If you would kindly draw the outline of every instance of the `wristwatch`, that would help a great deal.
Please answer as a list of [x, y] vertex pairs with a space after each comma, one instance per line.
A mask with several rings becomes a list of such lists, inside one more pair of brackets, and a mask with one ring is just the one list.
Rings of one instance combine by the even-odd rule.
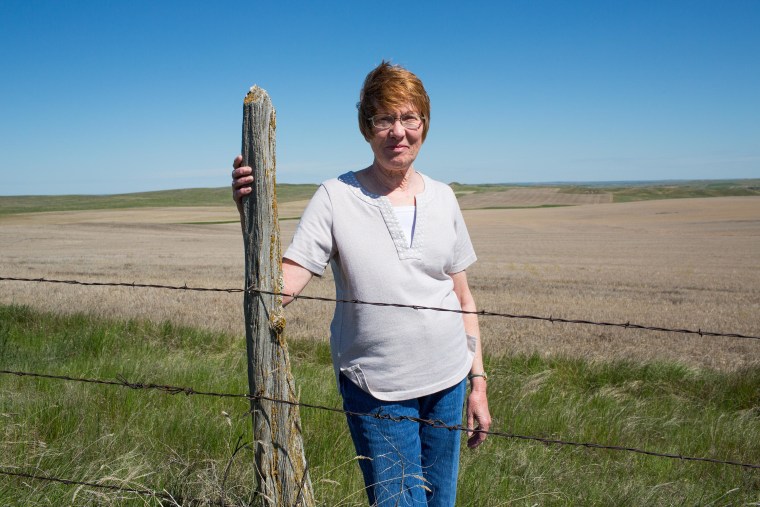
[[485, 380], [487, 380], [488, 376], [486, 372], [485, 371], [481, 373], [471, 373], [467, 375], [467, 379], [470, 380], [477, 377], [481, 377]]

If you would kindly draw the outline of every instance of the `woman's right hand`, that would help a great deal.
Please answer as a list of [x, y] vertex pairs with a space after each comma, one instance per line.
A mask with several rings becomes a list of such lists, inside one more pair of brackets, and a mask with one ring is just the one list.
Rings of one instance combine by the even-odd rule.
[[[288, 296], [283, 296], [283, 305], [287, 305], [294, 299], [293, 296], [300, 294], [313, 275], [308, 269], [289, 259], [283, 257], [282, 262], [283, 284], [283, 294], [288, 294]], [[232, 183], [232, 194], [238, 210], [241, 216], [241, 226], [243, 226], [243, 211], [242, 198], [252, 193], [253, 172], [251, 167], [247, 166], [242, 166], [243, 160], [240, 154], [233, 160]]]
[[242, 214], [243, 207], [242, 202], [243, 197], [251, 193], [252, 189], [251, 185], [253, 181], [253, 172], [251, 167], [242, 165], [243, 160], [241, 155], [238, 155], [233, 162], [232, 181], [231, 185], [232, 189], [232, 197], [236, 204], [238, 211]]

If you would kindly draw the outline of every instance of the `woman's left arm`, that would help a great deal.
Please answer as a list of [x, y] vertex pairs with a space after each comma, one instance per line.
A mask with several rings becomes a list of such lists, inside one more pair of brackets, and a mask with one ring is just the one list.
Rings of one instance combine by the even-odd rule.
[[[491, 418], [488, 406], [487, 393], [487, 382], [484, 376], [476, 376], [471, 378], [471, 389], [467, 399], [467, 427], [472, 429], [488, 431], [491, 424]], [[480, 375], [485, 373], [483, 363], [479, 326], [477, 315], [473, 314], [463, 314], [464, 326], [467, 335], [476, 337], [476, 349], [470, 373], [474, 375]], [[470, 291], [465, 270], [451, 275], [454, 285], [454, 291], [459, 300], [462, 310], [472, 312], [477, 310], [474, 299]], [[469, 431], [467, 446], [474, 449], [486, 439], [487, 434], [476, 431]]]

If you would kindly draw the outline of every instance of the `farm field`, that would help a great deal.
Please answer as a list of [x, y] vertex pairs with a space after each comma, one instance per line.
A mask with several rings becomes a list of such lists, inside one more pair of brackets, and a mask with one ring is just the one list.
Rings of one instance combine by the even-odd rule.
[[[467, 271], [479, 308], [498, 312], [758, 335], [760, 331], [760, 197], [730, 197], [599, 204], [554, 208], [465, 210], [464, 214], [480, 260]], [[243, 279], [243, 248], [233, 206], [214, 207], [146, 208], [19, 214], [0, 217], [1, 273], [6, 276], [61, 278], [88, 281], [119, 281], [214, 287], [241, 287]], [[758, 341], [713, 338], [622, 329], [488, 317], [480, 319], [485, 347], [490, 354], [515, 353], [563, 354], [592, 359], [677, 360], [689, 365], [731, 370], [760, 362]], [[81, 312], [104, 317], [137, 317], [232, 333], [242, 333], [241, 296], [221, 293], [208, 294], [3, 282], [0, 292], [1, 304], [17, 303], [58, 312]], [[300, 301], [287, 308], [288, 333], [291, 338], [326, 340], [332, 310], [329, 303]], [[305, 200], [280, 204], [282, 238], [289, 242]], [[330, 272], [308, 285], [305, 295], [333, 296]]]
[[[497, 312], [760, 335], [760, 197], [697, 198], [618, 203], [598, 199], [574, 206], [542, 207], [555, 191], [493, 196], [474, 194], [464, 214], [480, 260], [467, 273], [479, 308]], [[758, 404], [760, 389], [760, 341], [482, 316], [481, 323], [495, 425], [502, 431], [562, 439], [597, 442], [760, 463]], [[231, 459], [238, 435], [246, 431], [245, 406], [186, 397], [124, 392], [0, 376], [1, 466], [36, 467], [64, 477], [153, 489], [167, 487], [188, 497], [217, 498], [225, 488], [231, 500], [243, 502], [252, 474], [243, 457]], [[0, 281], [0, 367], [4, 368], [185, 385], [217, 391], [244, 392], [242, 296], [231, 294]], [[0, 276], [239, 288], [243, 282], [243, 250], [235, 209], [230, 205], [75, 210], [0, 215]], [[760, 501], [760, 476], [757, 471], [577, 448], [553, 447], [491, 437], [484, 452], [463, 454], [459, 505], [753, 505]], [[322, 505], [362, 505], [361, 484], [341, 417], [302, 410], [309, 460]], [[302, 300], [286, 308], [287, 328], [301, 400], [338, 407], [326, 346], [331, 304]], [[28, 497], [16, 496], [20, 483], [0, 478], [0, 498], [27, 505], [71, 504], [76, 505], [175, 505], [128, 495], [118, 500], [108, 492], [26, 482]], [[298, 199], [279, 204], [284, 243], [291, 237], [305, 201]], [[305, 295], [334, 296], [330, 272], [308, 286]]]

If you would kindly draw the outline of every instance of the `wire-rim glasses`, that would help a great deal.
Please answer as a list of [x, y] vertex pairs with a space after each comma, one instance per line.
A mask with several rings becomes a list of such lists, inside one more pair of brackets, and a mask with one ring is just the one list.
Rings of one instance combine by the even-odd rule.
[[396, 121], [400, 121], [402, 127], [408, 130], [418, 130], [422, 125], [425, 119], [424, 116], [414, 113], [406, 113], [397, 117], [389, 114], [379, 114], [369, 117], [368, 118], [373, 127], [379, 130], [386, 130], [392, 127]]

